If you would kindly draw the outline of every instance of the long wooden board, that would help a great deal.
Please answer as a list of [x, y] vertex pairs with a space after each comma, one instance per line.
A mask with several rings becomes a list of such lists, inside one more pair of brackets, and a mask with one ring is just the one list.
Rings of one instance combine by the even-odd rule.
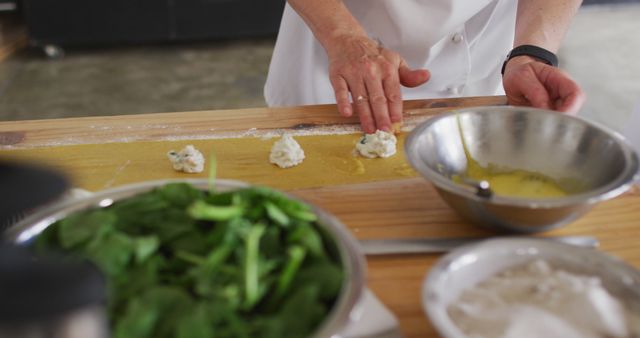
[[[153, 178], [194, 177], [173, 172], [164, 156], [166, 151], [192, 142], [203, 149], [219, 143], [220, 138], [238, 138], [269, 133], [281, 129], [289, 131], [330, 131], [334, 129], [358, 132], [357, 120], [339, 117], [333, 105], [305, 107], [192, 112], [9, 122], [0, 122], [0, 156], [15, 156], [23, 159], [42, 160], [58, 168], [69, 170], [81, 187], [96, 190]], [[221, 151], [219, 176], [268, 185], [287, 190], [333, 213], [359, 238], [490, 236], [494, 233], [467, 223], [456, 215], [439, 197], [431, 186], [408, 169], [402, 154], [390, 161], [363, 162], [361, 166], [344, 165], [337, 161], [323, 164], [316, 159], [292, 171], [283, 171], [269, 166], [265, 157], [269, 144]], [[422, 279], [440, 255], [406, 255], [368, 258], [368, 284], [381, 299], [398, 317], [406, 337], [438, 337], [424, 315], [420, 303], [420, 288]], [[545, 235], [595, 235], [602, 243], [601, 249], [640, 268], [640, 251], [636, 244], [640, 234], [640, 193], [635, 190], [617, 198], [603, 203], [575, 222]], [[405, 102], [405, 119], [411, 124], [452, 108], [506, 104], [504, 96], [411, 101]], [[304, 148], [337, 153], [352, 147], [351, 143], [340, 141], [340, 149], [307, 143]], [[357, 137], [346, 134], [334, 139]], [[299, 176], [295, 181], [291, 175]]]
[[[323, 208], [338, 217], [358, 239], [383, 238], [429, 238], [459, 236], [480, 238], [501, 235], [468, 223], [446, 205], [432, 186], [421, 178], [411, 178], [398, 180], [297, 190], [292, 193]], [[411, 255], [368, 257], [368, 285], [399, 319], [403, 333], [408, 337], [438, 337], [433, 328], [426, 318], [422, 309], [420, 292], [423, 279], [440, 255]], [[635, 188], [620, 197], [601, 203], [577, 221], [555, 230], [540, 235], [543, 236], [572, 235], [596, 236], [601, 244], [599, 250], [617, 257], [640, 269], [640, 253], [636, 239], [640, 237], [640, 218], [640, 190]]]
[[[317, 105], [315, 106], [222, 110], [99, 117], [86, 117], [58, 119], [0, 122], [0, 149], [11, 148], [53, 147], [63, 145], [95, 144], [119, 142], [126, 143], [141, 141], [208, 139], [214, 137], [237, 137], [247, 135], [258, 135], [262, 132], [280, 129], [305, 129], [342, 127], [349, 125], [357, 128], [358, 122], [357, 117], [347, 118], [341, 117], [337, 112], [335, 105]], [[435, 99], [406, 101], [404, 107], [404, 116], [407, 121], [415, 122], [446, 110], [464, 107], [507, 104], [504, 96], [492, 96], [490, 97], [472, 97], [445, 99]]]

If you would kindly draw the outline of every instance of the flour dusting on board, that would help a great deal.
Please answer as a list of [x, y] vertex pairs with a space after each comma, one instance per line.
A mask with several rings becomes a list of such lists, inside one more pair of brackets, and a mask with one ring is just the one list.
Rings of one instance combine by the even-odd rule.
[[[253, 137], [267, 139], [281, 137], [285, 131], [292, 136], [341, 135], [350, 134], [362, 134], [361, 126], [355, 124], [345, 125], [328, 125], [303, 128], [258, 129], [254, 127], [245, 130], [223, 131], [218, 131], [214, 128], [209, 128], [191, 131], [181, 125], [159, 124], [149, 124], [122, 126], [115, 126], [95, 124], [87, 126], [87, 131], [76, 136], [63, 136], [53, 140], [40, 141], [36, 138], [31, 138], [28, 143], [20, 143], [13, 145], [2, 145], [1, 149], [18, 149], [85, 144], [122, 143], [141, 141], [180, 141], [220, 139]], [[405, 112], [408, 116], [406, 117], [401, 131], [408, 132], [421, 122], [429, 118], [429, 116], [410, 116], [411, 112]]]
[[117, 178], [125, 169], [127, 167], [131, 164], [131, 160], [127, 160], [127, 161], [116, 169], [111, 179], [106, 182], [103, 186], [103, 190], [104, 189], [111, 187]]

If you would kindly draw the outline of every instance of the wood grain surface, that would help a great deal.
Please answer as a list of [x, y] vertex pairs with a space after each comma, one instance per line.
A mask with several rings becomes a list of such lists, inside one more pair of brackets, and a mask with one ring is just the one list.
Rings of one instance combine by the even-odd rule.
[[[292, 193], [319, 206], [335, 215], [350, 228], [356, 237], [362, 239], [407, 238], [476, 237], [480, 239], [500, 235], [464, 221], [442, 201], [433, 186], [419, 178], [412, 178], [379, 182], [296, 190]], [[399, 319], [404, 334], [408, 337], [438, 337], [433, 328], [427, 320], [421, 306], [421, 289], [423, 280], [431, 267], [440, 256], [426, 254], [422, 255], [408, 255], [368, 257], [368, 285]], [[599, 250], [615, 256], [640, 269], [640, 249], [637, 242], [640, 237], [640, 189], [633, 189], [624, 195], [596, 206], [584, 216], [569, 225], [538, 235], [545, 236], [580, 235], [595, 236], [600, 242]]]
[[[166, 170], [167, 163], [163, 153], [169, 148], [191, 143], [201, 146], [220, 144], [224, 147], [237, 147], [245, 141], [217, 142], [218, 138], [242, 138], [281, 129], [310, 131], [329, 127], [328, 131], [345, 128], [357, 133], [357, 120], [339, 118], [333, 105], [284, 108], [250, 109], [175, 113], [10, 122], [0, 122], [0, 156], [45, 162], [55, 167], [70, 171], [82, 186], [95, 190], [152, 178], [188, 177]], [[382, 238], [475, 236], [481, 238], [497, 234], [468, 223], [455, 214], [441, 199], [433, 187], [410, 170], [401, 152], [393, 161], [364, 162], [365, 170], [355, 175], [340, 175], [332, 163], [315, 162], [307, 167], [285, 173], [299, 177], [295, 179], [289, 178], [276, 168], [265, 163], [265, 147], [249, 143], [237, 149], [224, 150], [222, 166], [220, 176], [271, 185], [288, 191], [323, 208], [337, 216], [358, 239]], [[407, 337], [438, 337], [421, 308], [420, 291], [423, 278], [440, 256], [434, 254], [368, 257], [368, 285], [400, 320], [402, 332]], [[601, 242], [600, 250], [620, 258], [636, 267], [640, 267], [640, 249], [637, 244], [640, 233], [640, 194], [636, 188], [622, 196], [600, 204], [578, 220], [560, 229], [547, 232], [544, 236], [567, 235], [595, 235]], [[415, 123], [446, 110], [465, 107], [505, 104], [504, 96], [410, 101], [405, 102], [405, 121]], [[309, 141], [304, 147], [321, 149], [322, 143]], [[150, 153], [136, 159], [142, 148]], [[322, 151], [337, 152], [333, 148]]]
[[[0, 122], [0, 149], [8, 149], [83, 144], [95, 144], [121, 142], [206, 139], [214, 137], [235, 137], [280, 129], [299, 129], [310, 130], [336, 126], [340, 128], [347, 126], [358, 127], [357, 117], [347, 118], [341, 117], [338, 113], [335, 105], [317, 105], [311, 106], [272, 108], [261, 108], [167, 113], [98, 117], [90, 117]], [[467, 107], [493, 105], [504, 105], [506, 101], [505, 97], [500, 96], [472, 97], [449, 99], [413, 100], [404, 102], [404, 119], [410, 123], [415, 123], [445, 110]]]

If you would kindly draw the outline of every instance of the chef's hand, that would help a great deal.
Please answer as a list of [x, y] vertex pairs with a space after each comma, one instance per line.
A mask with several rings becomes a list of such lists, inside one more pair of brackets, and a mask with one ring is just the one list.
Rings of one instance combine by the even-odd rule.
[[358, 114], [361, 125], [365, 133], [372, 133], [379, 129], [388, 132], [392, 132], [392, 125], [402, 121], [402, 99], [400, 85], [408, 87], [414, 87], [427, 82], [431, 74], [426, 70], [411, 70], [398, 53], [387, 49], [367, 37], [350, 35], [336, 39], [330, 50], [327, 50], [329, 59], [329, 75], [335, 94], [338, 109], [341, 115], [348, 117], [352, 115], [354, 111]]
[[577, 113], [584, 103], [586, 96], [578, 84], [566, 73], [560, 69], [546, 64], [528, 56], [519, 56], [513, 58], [507, 63], [503, 77], [503, 84], [509, 105], [524, 106], [531, 106], [537, 108], [549, 109], [572, 114]]

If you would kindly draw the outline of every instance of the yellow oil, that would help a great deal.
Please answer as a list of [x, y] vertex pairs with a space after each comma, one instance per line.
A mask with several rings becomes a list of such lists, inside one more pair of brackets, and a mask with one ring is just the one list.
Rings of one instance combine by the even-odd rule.
[[[457, 116], [458, 129], [462, 142], [463, 148], [467, 162], [467, 168], [464, 175], [468, 178], [478, 181], [484, 180], [488, 182], [494, 194], [511, 197], [532, 198], [555, 198], [569, 195], [555, 180], [545, 175], [520, 169], [510, 169], [489, 164], [486, 168], [480, 165], [471, 155], [466, 144], [462, 128], [460, 123], [459, 116]], [[462, 177], [455, 175], [451, 179], [458, 184], [465, 184]]]

